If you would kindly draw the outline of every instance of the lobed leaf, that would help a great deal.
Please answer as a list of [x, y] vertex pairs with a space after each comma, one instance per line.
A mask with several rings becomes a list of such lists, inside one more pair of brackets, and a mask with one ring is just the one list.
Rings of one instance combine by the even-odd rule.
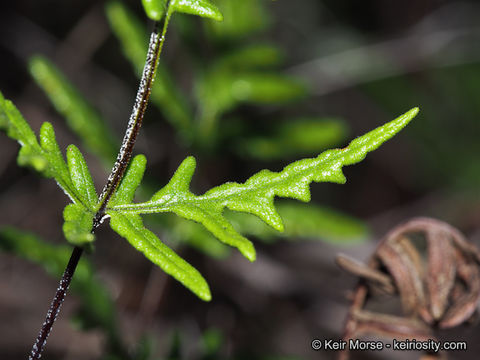
[[169, 12], [179, 12], [213, 19], [219, 21], [223, 21], [223, 16], [216, 6], [207, 0], [171, 0], [169, 6]]
[[75, 87], [57, 67], [47, 59], [41, 56], [33, 56], [29, 62], [29, 70], [31, 75], [36, 82], [46, 94], [58, 112], [65, 118], [68, 125], [78, 136], [89, 150], [98, 155], [108, 164], [115, 159], [118, 141], [112, 135], [113, 132], [110, 130], [101, 116], [85, 99]]
[[63, 229], [67, 240], [76, 245], [84, 245], [92, 242], [94, 238], [91, 233], [93, 215], [96, 210], [98, 199], [89, 170], [81, 153], [75, 146], [69, 145], [67, 152], [67, 166], [55, 137], [55, 133], [51, 124], [47, 122], [42, 124], [38, 141], [33, 131], [17, 109], [10, 101], [4, 99], [0, 93], [0, 113], [3, 119], [2, 124], [7, 131], [7, 135], [17, 140], [21, 146], [18, 159], [19, 164], [31, 166], [45, 176], [54, 178], [58, 184], [70, 198], [74, 204], [69, 204], [64, 211], [65, 222]]
[[[108, 212], [111, 217], [110, 224], [113, 230], [126, 239], [138, 250], [142, 252], [148, 259], [162, 268], [165, 272], [178, 280], [201, 298], [208, 301], [211, 297], [208, 286], [200, 273], [177, 255], [174, 251], [164, 244], [150, 231], [144, 227], [140, 216], [131, 214], [125, 215]], [[144, 155], [137, 155], [132, 161], [114, 197], [109, 204], [113, 205], [126, 204], [132, 202], [136, 191], [142, 180], [146, 165], [146, 159]]]
[[341, 167], [356, 163], [364, 159], [367, 153], [374, 150], [397, 133], [417, 115], [419, 108], [414, 108], [398, 118], [354, 140], [344, 149], [327, 150], [315, 158], [299, 160], [287, 166], [280, 172], [263, 170], [249, 178], [245, 183], [227, 183], [214, 188], [199, 196], [190, 192], [190, 183], [196, 166], [194, 157], [189, 157], [183, 161], [167, 185], [155, 194], [150, 201], [134, 204], [119, 204], [108, 209], [109, 215], [122, 214], [138, 214], [166, 212], [173, 212], [180, 216], [200, 223], [223, 242], [238, 248], [244, 256], [253, 261], [255, 257], [255, 251], [250, 241], [238, 233], [222, 214], [225, 207], [231, 210], [253, 214], [275, 229], [283, 231], [283, 221], [274, 206], [274, 196], [293, 198], [306, 202], [310, 200], [310, 182], [329, 182], [344, 183], [346, 180]]
[[208, 301], [212, 298], [208, 285], [205, 280], [199, 272], [179, 256], [171, 249], [159, 240], [157, 236], [143, 226], [142, 220], [139, 215], [130, 214], [126, 215], [118, 212], [108, 212], [111, 217], [110, 221], [110, 225], [113, 230], [126, 239], [133, 246], [140, 251], [151, 261], [159, 266], [168, 274], [172, 276], [193, 292], [203, 300]]
[[[53, 127], [50, 123], [44, 122], [41, 127], [40, 132], [40, 143], [42, 151], [48, 162], [48, 166], [44, 173], [48, 177], [54, 177], [57, 183], [71, 199], [75, 203], [80, 203], [82, 198], [81, 194], [77, 192], [72, 182], [67, 164], [66, 164], [56, 139]], [[83, 203], [86, 208], [88, 204]]]

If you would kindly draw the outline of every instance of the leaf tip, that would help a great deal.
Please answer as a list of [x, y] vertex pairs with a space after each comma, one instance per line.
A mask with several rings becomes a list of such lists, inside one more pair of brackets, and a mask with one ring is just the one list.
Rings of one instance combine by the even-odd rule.
[[207, 285], [205, 289], [198, 293], [197, 294], [201, 300], [208, 302], [210, 302], [212, 298], [212, 296], [209, 288], [208, 285]]
[[251, 242], [247, 242], [243, 247], [239, 249], [241, 252], [249, 261], [254, 262], [256, 259], [256, 251], [252, 243]]
[[142, 0], [142, 4], [146, 13], [149, 18], [155, 21], [159, 21], [161, 20], [165, 13], [165, 9], [166, 1], [164, 0]]
[[419, 107], [414, 107], [405, 113], [398, 119], [402, 126], [402, 128], [408, 124], [412, 119], [416, 117], [416, 116], [420, 111]]

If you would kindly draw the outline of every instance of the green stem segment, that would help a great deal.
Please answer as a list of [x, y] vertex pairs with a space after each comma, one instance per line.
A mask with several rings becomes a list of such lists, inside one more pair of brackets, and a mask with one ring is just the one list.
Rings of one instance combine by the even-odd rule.
[[[152, 31], [146, 60], [144, 69], [138, 90], [134, 106], [130, 117], [125, 135], [116, 161], [105, 186], [99, 198], [99, 205], [98, 210], [95, 215], [92, 230], [92, 234], [102, 222], [105, 217], [105, 210], [109, 201], [116, 190], [128, 166], [147, 106], [156, 72], [160, 53], [162, 49], [169, 20], [171, 13], [165, 19], [162, 33], [159, 35], [159, 22], [155, 22], [154, 30]], [[75, 247], [64, 272], [41, 329], [29, 355], [29, 360], [38, 360], [41, 356], [54, 323], [59, 313], [79, 261], [83, 253], [83, 249], [79, 247]]]

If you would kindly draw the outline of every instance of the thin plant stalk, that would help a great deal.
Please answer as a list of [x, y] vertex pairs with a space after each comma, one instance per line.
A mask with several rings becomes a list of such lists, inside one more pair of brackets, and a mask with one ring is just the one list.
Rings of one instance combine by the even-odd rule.
[[[168, 16], [164, 22], [162, 33], [159, 35], [159, 22], [155, 22], [154, 29], [151, 34], [145, 65], [133, 108], [127, 127], [123, 141], [116, 161], [99, 198], [98, 210], [95, 215], [93, 225], [91, 232], [93, 233], [106, 217], [105, 212], [109, 201], [119, 185], [128, 166], [147, 106], [156, 72], [159, 58], [164, 41], [169, 18]], [[30, 353], [29, 360], [36, 360], [40, 359], [50, 333], [59, 313], [79, 261], [83, 253], [83, 248], [76, 246], [73, 250], [70, 259], [62, 276], [58, 287], [43, 324]]]

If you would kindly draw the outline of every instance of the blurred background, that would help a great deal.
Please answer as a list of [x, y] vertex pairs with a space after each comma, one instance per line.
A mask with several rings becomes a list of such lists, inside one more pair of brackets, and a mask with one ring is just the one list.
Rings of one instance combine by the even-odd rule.
[[[405, 130], [357, 165], [345, 168], [347, 184], [313, 184], [311, 204], [277, 200], [287, 231], [279, 235], [248, 215], [227, 214], [236, 227], [254, 241], [258, 253], [256, 263], [250, 263], [237, 252], [224, 246], [197, 225], [168, 215], [144, 217], [149, 227], [202, 273], [211, 287], [213, 300], [206, 304], [161, 271], [106, 226], [98, 230], [95, 253], [87, 255], [47, 345], [44, 359], [271, 359], [333, 359], [336, 353], [314, 352], [309, 345], [313, 338], [340, 338], [349, 303], [347, 297], [357, 281], [334, 265], [334, 255], [341, 252], [365, 261], [387, 229], [415, 216], [432, 216], [458, 227], [474, 244], [480, 244], [480, 205], [478, 187], [480, 180], [480, 46], [480, 3], [473, 1], [421, 0], [393, 1], [304, 0], [300, 1], [216, 0], [225, 18], [223, 24], [176, 13], [169, 29], [156, 85], [135, 152], [148, 155], [145, 185], [136, 197], [143, 201], [165, 184], [186, 155], [195, 155], [198, 164], [192, 185], [196, 194], [227, 181], [242, 182], [262, 168], [280, 171], [286, 164], [303, 157], [312, 157], [329, 147], [344, 147], [349, 141], [419, 105], [421, 113]], [[132, 107], [151, 27], [138, 0], [98, 1], [19, 1], [3, 3], [0, 15], [0, 90], [13, 101], [36, 132], [45, 120], [53, 123], [61, 148], [75, 142], [84, 151], [99, 192], [110, 170]], [[18, 145], [4, 134], [0, 135], [0, 359], [25, 358], [42, 323], [70, 250], [62, 236], [62, 211], [68, 200], [55, 184], [16, 164]], [[439, 335], [448, 340], [468, 340], [468, 351], [448, 354], [454, 359], [473, 359], [480, 349], [478, 326], [470, 325]], [[359, 359], [417, 358], [411, 354], [380, 352], [354, 354]]]

